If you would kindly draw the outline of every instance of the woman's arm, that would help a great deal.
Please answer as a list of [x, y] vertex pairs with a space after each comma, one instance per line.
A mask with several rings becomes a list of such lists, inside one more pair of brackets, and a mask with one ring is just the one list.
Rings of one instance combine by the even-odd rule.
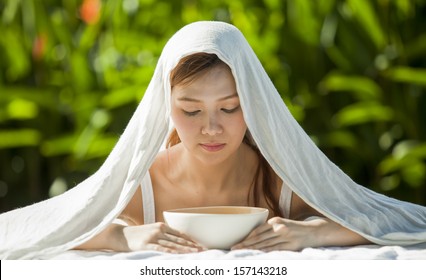
[[231, 249], [240, 249], [244, 248], [251, 249], [257, 249], [266, 251], [279, 250], [288, 250], [297, 251], [309, 247], [336, 246], [349, 246], [365, 244], [369, 244], [370, 242], [358, 234], [334, 222], [327, 218], [319, 217], [306, 221], [297, 221], [279, 217], [275, 217], [268, 220], [268, 222], [260, 226], [251, 232], [247, 238], [235, 246]]
[[85, 243], [75, 248], [76, 249], [87, 250], [110, 250], [120, 252], [124, 252], [148, 250], [153, 250], [171, 253], [184, 253], [197, 252], [204, 249], [183, 234], [169, 227], [163, 223], [156, 223], [145, 225], [138, 225], [126, 226], [112, 223], [103, 231]]
[[120, 252], [124, 252], [146, 250], [154, 250], [172, 253], [179, 253], [196, 252], [204, 249], [194, 242], [187, 236], [171, 228], [164, 223], [143, 224], [142, 200], [140, 187], [131, 200], [119, 217], [103, 231], [86, 242], [74, 248], [82, 250], [110, 250]]
[[135, 226], [144, 224], [143, 218], [142, 201], [142, 195], [140, 185], [135, 192], [135, 193], [123, 211], [117, 219], [105, 229], [97, 235], [91, 239], [77, 247], [74, 249], [89, 250], [101, 250], [124, 251], [130, 251], [127, 245], [127, 241], [124, 234], [124, 226]]
[[335, 246], [351, 246], [365, 244], [371, 244], [371, 242], [358, 234], [325, 217], [307, 204], [299, 197], [293, 193], [290, 214], [290, 219], [275, 217], [268, 220], [268, 222], [252, 231], [246, 239], [240, 243], [235, 245], [233, 249], [247, 248], [265, 250], [263, 251], [280, 250], [292, 250], [296, 251], [308, 247]]
[[328, 218], [324, 217], [314, 217], [305, 222], [306, 223], [316, 229], [316, 240], [312, 242], [315, 245], [312, 247], [329, 246], [351, 246], [367, 244], [372, 244], [372, 242], [368, 240], [359, 234], [335, 222]]
[[112, 223], [104, 230], [86, 242], [74, 248], [74, 249], [79, 250], [110, 250], [120, 252], [126, 251], [130, 251], [127, 245], [126, 246], [127, 241], [125, 239], [123, 232], [125, 226], [121, 224]]

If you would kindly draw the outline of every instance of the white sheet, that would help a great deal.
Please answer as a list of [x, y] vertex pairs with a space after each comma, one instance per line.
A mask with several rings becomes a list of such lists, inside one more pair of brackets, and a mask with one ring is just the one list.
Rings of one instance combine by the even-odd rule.
[[236, 259], [275, 260], [279, 259], [292, 260], [371, 260], [375, 259], [386, 260], [426, 260], [426, 243], [408, 246], [390, 246], [368, 245], [345, 247], [307, 248], [299, 252], [287, 251], [282, 251], [264, 252], [256, 250], [237, 250], [233, 251], [215, 250], [210, 250], [198, 253], [182, 254], [171, 254], [154, 251], [145, 251], [125, 253], [121, 253], [94, 251], [81, 251], [73, 250], [64, 252], [52, 258], [58, 260], [140, 260], [144, 259], [159, 260], [231, 260]]

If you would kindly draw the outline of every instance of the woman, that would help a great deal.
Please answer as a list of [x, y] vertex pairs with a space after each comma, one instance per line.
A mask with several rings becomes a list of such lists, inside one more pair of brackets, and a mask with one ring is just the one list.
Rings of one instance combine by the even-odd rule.
[[[297, 250], [308, 247], [333, 245], [337, 246], [367, 243], [366, 239], [326, 218], [307, 221], [299, 221], [311, 216], [319, 214], [285, 186], [282, 181], [273, 171], [248, 136], [247, 131], [234, 79], [229, 67], [214, 54], [196, 53], [182, 58], [171, 74], [171, 117], [176, 128], [169, 137], [168, 149], [157, 156], [150, 170], [152, 185], [144, 188], [153, 188], [155, 209], [144, 208], [142, 198], [145, 194], [139, 187], [130, 203], [118, 218], [127, 225], [113, 224], [100, 234], [78, 248], [83, 249], [109, 249], [117, 251], [131, 251], [151, 249], [174, 253], [198, 251], [202, 249], [183, 234], [174, 230], [163, 223], [162, 212], [168, 209], [220, 205], [256, 206], [268, 208], [270, 215], [275, 215], [266, 224], [253, 231], [249, 237], [233, 248], [248, 248], [264, 250]], [[151, 211], [157, 224], [145, 223], [143, 215], [144, 211]], [[279, 200], [283, 201], [284, 210], [279, 208]]]
[[[202, 205], [253, 205], [269, 208], [271, 216], [267, 223], [254, 230], [242, 243], [234, 245], [234, 249], [243, 248], [296, 250], [310, 246], [343, 245], [363, 244], [369, 242], [386, 245], [406, 245], [426, 242], [426, 208], [380, 195], [355, 183], [323, 155], [291, 115], [245, 38], [234, 26], [219, 22], [197, 22], [184, 27], [171, 38], [165, 47], [159, 60], [153, 77], [138, 108], [111, 154], [96, 173], [66, 193], [43, 202], [0, 215], [0, 257], [5, 258], [21, 258], [48, 257], [72, 248], [91, 249], [109, 249], [124, 251], [152, 249], [170, 252], [190, 252], [203, 250], [188, 237], [163, 224], [161, 212], [166, 209]], [[168, 150], [159, 151], [173, 126], [177, 132], [171, 134]]]

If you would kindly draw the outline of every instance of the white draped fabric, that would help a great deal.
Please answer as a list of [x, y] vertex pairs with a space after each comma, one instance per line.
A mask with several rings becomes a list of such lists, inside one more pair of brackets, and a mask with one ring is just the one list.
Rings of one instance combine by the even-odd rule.
[[170, 127], [170, 87], [169, 74], [181, 58], [189, 54], [199, 52], [215, 53], [230, 67], [234, 76], [245, 120], [252, 136], [260, 150], [274, 170], [290, 188], [310, 205], [326, 216], [378, 244], [385, 245], [408, 245], [426, 242], [426, 208], [421, 206], [386, 197], [357, 184], [328, 159], [316, 146], [292, 116], [255, 54], [240, 31], [232, 25], [221, 22], [196, 22], [184, 27], [171, 38], [164, 48], [151, 81], [140, 104], [110, 155], [96, 173], [72, 189], [56, 197], [0, 215], [0, 259], [37, 258], [47, 258], [64, 252], [86, 241], [101, 231], [124, 209], [148, 170], [164, 142]]

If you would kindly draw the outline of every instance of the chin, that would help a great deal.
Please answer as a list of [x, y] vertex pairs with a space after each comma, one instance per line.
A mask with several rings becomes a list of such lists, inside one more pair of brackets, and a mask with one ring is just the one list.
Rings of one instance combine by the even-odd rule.
[[229, 150], [223, 150], [216, 152], [208, 152], [200, 148], [196, 154], [197, 159], [203, 163], [205, 165], [216, 166], [223, 163], [227, 160], [231, 158], [236, 153], [230, 153]]

